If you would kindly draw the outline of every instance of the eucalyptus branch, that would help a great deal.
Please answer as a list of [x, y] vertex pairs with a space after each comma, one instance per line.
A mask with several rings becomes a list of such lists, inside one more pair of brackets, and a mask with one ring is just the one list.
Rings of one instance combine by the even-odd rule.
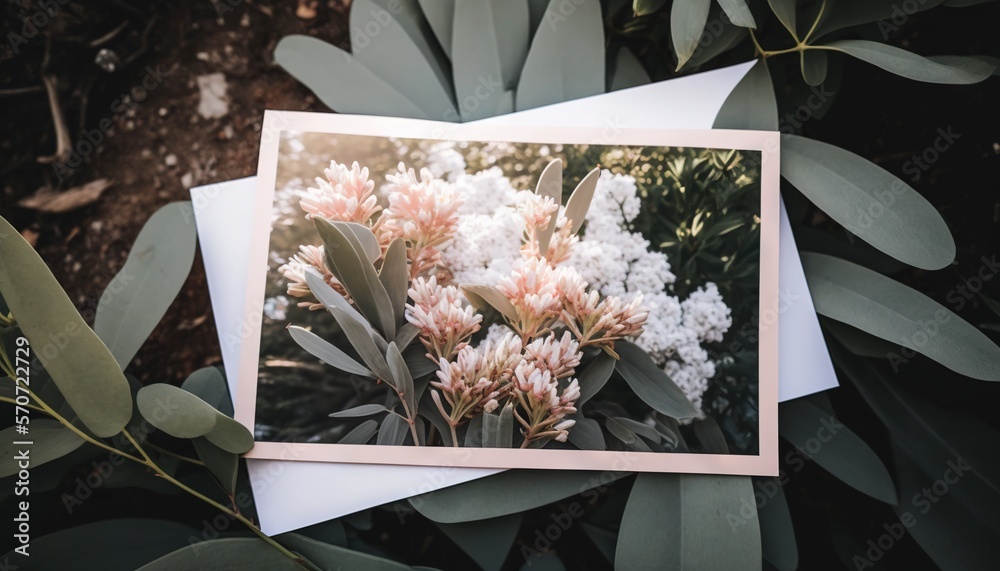
[[148, 441], [144, 443], [149, 447], [161, 453], [195, 465], [206, 466], [205, 463], [200, 460], [182, 455], [174, 452]]

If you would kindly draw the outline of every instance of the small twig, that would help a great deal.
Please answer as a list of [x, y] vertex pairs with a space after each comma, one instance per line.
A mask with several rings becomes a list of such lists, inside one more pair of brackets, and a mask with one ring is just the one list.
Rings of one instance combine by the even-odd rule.
[[13, 96], [25, 94], [36, 93], [45, 91], [45, 85], [37, 85], [35, 86], [30, 86], [18, 88], [0, 89], [0, 97], [5, 96]]
[[111, 41], [122, 31], [128, 26], [129, 22], [125, 20], [115, 28], [108, 33], [90, 42], [89, 46], [92, 48], [97, 48]]
[[66, 125], [65, 120], [59, 101], [57, 81], [54, 76], [46, 74], [43, 77], [43, 81], [48, 94], [48, 100], [56, 134], [57, 144], [56, 152], [52, 156], [39, 157], [37, 161], [43, 164], [47, 164], [55, 162], [62, 162], [66, 160], [71, 152], [71, 139]]

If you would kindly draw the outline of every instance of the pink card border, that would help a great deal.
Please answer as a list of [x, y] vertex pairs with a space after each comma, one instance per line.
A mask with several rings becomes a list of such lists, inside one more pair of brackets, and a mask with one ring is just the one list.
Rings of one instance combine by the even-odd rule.
[[[538, 143], [652, 145], [751, 150], [761, 151], [761, 242], [759, 315], [764, 315], [778, 303], [779, 173], [780, 134], [775, 132], [724, 130], [663, 130], [520, 126], [481, 124], [457, 124], [409, 119], [267, 110], [264, 115], [258, 171], [254, 227], [260, 229], [253, 234], [249, 273], [241, 333], [244, 337], [240, 354], [235, 418], [252, 431], [254, 426], [261, 327], [271, 217], [281, 131], [379, 136], [422, 139], [500, 141]], [[777, 324], [761, 329], [759, 356], [759, 455], [670, 453], [604, 451], [351, 445], [324, 443], [257, 442], [246, 458], [333, 462], [454, 467], [597, 470], [778, 476], [778, 331]]]

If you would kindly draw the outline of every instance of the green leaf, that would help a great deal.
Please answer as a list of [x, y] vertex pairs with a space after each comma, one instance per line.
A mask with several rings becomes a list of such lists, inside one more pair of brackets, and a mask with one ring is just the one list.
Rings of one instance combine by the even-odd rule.
[[[554, 159], [545, 167], [539, 177], [535, 191], [538, 196], [551, 198], [558, 207], [562, 204], [563, 165], [561, 159]], [[556, 217], [552, 216], [547, 226], [543, 229], [538, 230], [537, 237], [539, 245], [539, 250], [543, 255], [547, 250], [551, 237], [554, 233], [556, 222]]]
[[[0, 478], [4, 478], [18, 473], [22, 467], [19, 463], [25, 461], [16, 459], [20, 452], [27, 450], [30, 456], [29, 464], [32, 469], [69, 454], [84, 444], [85, 440], [59, 422], [51, 419], [37, 418], [30, 421], [28, 435], [18, 435], [13, 425], [0, 431], [4, 446], [0, 448]], [[14, 444], [20, 441], [31, 441], [31, 445], [23, 446]]]
[[393, 338], [395, 334], [395, 323], [392, 303], [373, 266], [367, 259], [362, 259], [361, 254], [355, 246], [356, 240], [351, 239], [336, 225], [321, 218], [314, 218], [315, 225], [323, 241], [326, 259], [330, 268], [354, 301], [360, 311], [372, 325], [376, 325], [385, 338]]
[[[459, 0], [455, 3], [451, 53], [458, 100], [463, 121], [472, 120], [492, 116], [499, 106], [497, 102], [488, 103], [493, 96], [501, 96], [515, 87], [526, 58], [529, 45], [529, 14], [527, 2], [511, 2], [507, 0]], [[484, 77], [490, 88], [483, 90]], [[501, 112], [511, 112], [512, 107]]]
[[[745, 504], [755, 506], [752, 484], [749, 477], [737, 476], [690, 475], [639, 473], [631, 491], [622, 521], [616, 551], [615, 566], [616, 570], [649, 569], [733, 569], [758, 568], [761, 560], [761, 543], [756, 511], [752, 509], [749, 517], [745, 517], [739, 507]], [[720, 538], [726, 538], [721, 546]]]
[[207, 435], [215, 426], [220, 415], [213, 407], [198, 397], [180, 388], [164, 383], [158, 383], [146, 386], [139, 390], [136, 401], [139, 411], [146, 420], [155, 427], [174, 437], [189, 439]]
[[98, 303], [94, 323], [94, 330], [115, 357], [121, 369], [125, 369], [165, 314], [179, 293], [191, 270], [196, 248], [196, 233], [191, 202], [177, 202], [162, 207], [146, 222], [135, 241], [124, 266], [106, 288]]
[[767, 0], [772, 11], [789, 33], [795, 38], [797, 38], [796, 25], [796, 0]]
[[571, 222], [570, 231], [575, 234], [579, 231], [583, 224], [592, 201], [601, 172], [600, 167], [594, 167], [581, 181], [574, 190], [567, 203], [563, 216]]
[[613, 68], [610, 72], [611, 77], [609, 83], [608, 91], [614, 91], [644, 85], [651, 83], [651, 79], [639, 60], [627, 47], [623, 46], [618, 49], [615, 58]]
[[1000, 381], [1000, 348], [981, 332], [944, 307], [923, 294], [868, 269], [840, 259], [820, 254], [802, 253], [802, 259], [810, 291], [818, 313], [850, 325], [875, 336], [892, 341], [922, 354], [963, 375], [982, 380]]
[[431, 359], [427, 357], [427, 352], [421, 344], [420, 346], [415, 346], [404, 352], [404, 358], [412, 378], [418, 379], [439, 370], [439, 365]]
[[749, 36], [747, 29], [721, 21], [721, 29], [711, 42], [706, 45], [700, 44], [686, 64], [689, 69], [698, 68], [713, 60], [721, 54], [729, 51], [733, 49]]
[[378, 423], [374, 420], [366, 420], [342, 438], [338, 443], [341, 444], [367, 444], [378, 430]]
[[680, 0], [673, 2], [671, 7], [670, 22], [671, 37], [678, 61], [675, 71], [679, 71], [694, 53], [697, 49], [706, 25], [711, 4], [711, 0]]
[[226, 451], [236, 454], [242, 454], [253, 448], [254, 442], [253, 434], [241, 423], [218, 412], [215, 426], [205, 435], [207, 440]]
[[217, 367], [205, 367], [194, 371], [181, 385], [182, 389], [197, 396], [223, 414], [233, 416], [233, 406], [224, 375]]
[[369, 378], [376, 378], [375, 374], [370, 370], [356, 361], [340, 349], [310, 331], [298, 326], [288, 326], [288, 331], [295, 342], [305, 350], [325, 363], [345, 372]]
[[612, 417], [620, 424], [636, 435], [646, 438], [654, 442], [659, 443], [661, 439], [660, 434], [651, 426], [633, 419], [624, 417]]
[[321, 303], [329, 310], [334, 307], [340, 308], [359, 323], [367, 330], [371, 330], [371, 326], [368, 322], [354, 307], [347, 299], [325, 282], [323, 276], [314, 268], [306, 268], [306, 280], [310, 290], [320, 303]]
[[663, 7], [667, 0], [633, 0], [633, 11], [636, 16], [645, 16], [654, 13]]
[[719, 129], [735, 129], [777, 131], [779, 127], [776, 98], [770, 73], [765, 60], [761, 59], [751, 68], [726, 99], [715, 119], [713, 127]]
[[994, 73], [995, 66], [973, 57], [948, 56], [943, 61], [939, 56], [937, 60], [926, 58], [900, 48], [866, 40], [842, 40], [828, 44], [826, 47], [843, 52], [897, 75], [918, 81], [943, 84], [971, 84], [980, 82]]
[[400, 324], [405, 318], [404, 314], [409, 284], [405, 242], [402, 238], [398, 238], [388, 245], [379, 274], [379, 279], [385, 288], [391, 302], [395, 321]]
[[140, 567], [138, 571], [195, 571], [205, 569], [259, 571], [301, 571], [302, 567], [260, 539], [254, 538], [226, 538], [199, 542], [188, 545]]
[[712, 417], [707, 416], [703, 419], [700, 419], [693, 422], [694, 431], [705, 452], [717, 454], [728, 454], [730, 451], [724, 435], [717, 423]]
[[903, 12], [903, 7], [898, 0], [867, 0], [863, 2], [838, 3], [828, 18], [818, 27], [813, 37], [817, 38], [834, 31], [861, 24], [880, 21], [879, 28], [883, 35], [898, 28], [892, 23], [892, 19], [923, 11], [941, 4], [945, 0], [925, 0], [906, 5], [907, 12]]
[[818, 86], [822, 84], [826, 78], [828, 66], [828, 57], [826, 51], [820, 50], [810, 49], [800, 52], [800, 66], [803, 79], [809, 86]]
[[508, 402], [503, 408], [499, 416], [495, 445], [499, 448], [511, 448], [513, 445], [514, 419], [513, 413], [514, 409], [513, 403]]
[[606, 62], [604, 29], [600, 3], [591, 1], [575, 4], [571, 13], [560, 7], [559, 0], [552, 0], [547, 7], [533, 39], [523, 67], [516, 91], [516, 107], [518, 111], [603, 93], [605, 89], [605, 68]]
[[434, 118], [344, 50], [317, 39], [301, 35], [292, 35], [282, 38], [275, 49], [274, 56], [276, 62], [310, 90], [326, 105], [337, 112], [428, 119]]
[[226, 493], [231, 496], [235, 493], [239, 462], [237, 454], [223, 450], [204, 437], [199, 437], [191, 440], [198, 457], [203, 461], [216, 480]]
[[31, 351], [43, 365], [63, 396], [86, 427], [99, 437], [109, 437], [121, 431], [131, 418], [132, 402], [128, 382], [110, 351], [86, 324], [43, 260], [6, 220], [0, 217], [0, 289], [23, 334], [30, 342]]
[[355, 319], [339, 308], [334, 307], [329, 309], [349, 340], [349, 341], [370, 370], [374, 372], [379, 379], [388, 382], [394, 379], [385, 359], [372, 338], [361, 324]]
[[373, 263], [382, 255], [381, 248], [377, 239], [371, 229], [364, 225], [354, 222], [335, 221], [328, 221], [341, 230], [345, 237], [349, 240], [362, 261], [367, 260]]
[[761, 533], [763, 558], [779, 571], [795, 571], [799, 564], [799, 559], [793, 524], [783, 489], [777, 478], [769, 478], [762, 481], [769, 482], [769, 488], [775, 490], [773, 495], [769, 495], [766, 501], [758, 503], [757, 509]]
[[833, 416], [814, 405], [805, 398], [781, 403], [779, 417], [779, 434], [790, 442], [805, 456], [810, 458], [840, 480], [854, 488], [878, 500], [894, 505], [898, 502], [893, 482], [886, 468], [868, 445]]
[[901, 346], [899, 345], [868, 334], [842, 322], [822, 317], [820, 321], [824, 331], [828, 332], [851, 352], [861, 356], [884, 359], [901, 350]]
[[395, 341], [396, 345], [402, 350], [404, 351], [420, 333], [420, 329], [412, 323], [405, 323], [398, 329]]
[[654, 363], [647, 353], [634, 344], [624, 341], [617, 341], [615, 347], [621, 358], [616, 362], [615, 369], [624, 379], [639, 398], [655, 410], [673, 418], [692, 418], [698, 415], [697, 411], [678, 386], [671, 380], [667, 374]]
[[577, 400], [575, 406], [579, 408], [602, 389], [615, 369], [617, 362], [613, 357], [602, 351], [593, 358], [593, 359], [577, 376], [581, 394]]
[[359, 406], [330, 414], [329, 417], [334, 418], [354, 418], [368, 416], [381, 413], [388, 412], [388, 410], [385, 406], [378, 404], [365, 404]]
[[836, 146], [793, 135], [781, 135], [781, 174], [817, 206], [849, 231], [883, 252], [901, 261], [923, 269], [939, 269], [949, 264], [955, 257], [955, 244], [948, 227], [935, 208], [922, 196], [900, 179], [863, 158]]
[[403, 444], [409, 431], [408, 423], [403, 418], [396, 414], [389, 414], [384, 419], [378, 431], [376, 443], [379, 445], [385, 445], [398, 446]]
[[393, 341], [389, 346], [387, 353], [387, 360], [389, 368], [393, 375], [394, 385], [401, 395], [410, 411], [416, 411], [416, 401], [417, 397], [413, 379], [406, 363], [401, 353]]
[[[606, 486], [611, 482], [629, 474], [623, 472], [509, 470], [504, 472], [409, 498], [411, 505], [424, 516], [438, 523], [456, 523], [482, 520], [521, 512], [554, 502], [599, 486]], [[484, 498], [490, 498], [490, 502], [484, 502]]]
[[421, 10], [426, 18], [445, 53], [450, 57], [451, 55], [452, 35], [456, 0], [418, 0]]
[[328, 544], [297, 534], [289, 533], [281, 535], [281, 542], [288, 548], [304, 556], [311, 562], [322, 569], [340, 569], [354, 571], [410, 571], [412, 567], [355, 550]]
[[[350, 6], [349, 25], [353, 57], [373, 74], [389, 83], [432, 118], [441, 120], [457, 116], [451, 95], [451, 81], [426, 38], [415, 29], [407, 30], [399, 19], [405, 17], [404, 8], [409, 6], [409, 2], [378, 2], [371, 0], [354, 0]], [[374, 28], [378, 33], [369, 33]]]
[[726, 15], [732, 23], [743, 28], [756, 29], [756, 24], [752, 14], [745, 0], [719, 0], [719, 3]]
[[521, 525], [523, 514], [518, 513], [485, 520], [452, 524], [436, 523], [437, 526], [485, 571], [499, 571], [507, 558]]
[[189, 526], [170, 521], [139, 518], [113, 519], [80, 525], [31, 539], [29, 558], [12, 552], [0, 557], [8, 569], [26, 571], [30, 569], [55, 570], [100, 569], [104, 571], [128, 571], [133, 570], [152, 560], [188, 545], [190, 536], [200, 537], [201, 531]]
[[569, 429], [568, 439], [570, 443], [582, 450], [606, 450], [606, 443], [599, 423], [593, 419], [573, 415], [577, 423]]
[[496, 287], [484, 285], [463, 285], [460, 288], [465, 296], [476, 309], [482, 312], [491, 308], [495, 310], [512, 322], [517, 322], [517, 313], [512, 303]]

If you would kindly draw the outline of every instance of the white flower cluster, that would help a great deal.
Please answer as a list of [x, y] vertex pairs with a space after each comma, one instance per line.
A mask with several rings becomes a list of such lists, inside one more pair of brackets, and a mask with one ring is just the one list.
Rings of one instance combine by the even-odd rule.
[[[713, 282], [700, 287], [682, 302], [668, 291], [676, 279], [665, 254], [650, 249], [650, 244], [640, 233], [629, 231], [629, 225], [638, 215], [641, 204], [634, 177], [603, 171], [600, 177], [580, 240], [573, 245], [567, 265], [573, 266], [587, 282], [604, 296], [617, 296], [628, 302], [641, 292], [649, 313], [644, 332], [635, 342], [658, 362], [700, 411], [702, 406], [702, 396], [717, 368], [701, 343], [719, 341], [732, 324], [731, 313]], [[464, 198], [456, 233], [450, 245], [442, 250], [442, 260], [457, 283], [495, 285], [500, 276], [509, 274], [518, 255], [525, 222], [516, 207], [532, 194], [529, 190], [515, 190], [497, 166], [473, 174], [459, 173], [458, 162], [462, 157], [451, 145], [437, 144], [428, 151], [428, 163], [437, 176], [447, 176]], [[496, 337], [492, 327], [488, 338]]]

